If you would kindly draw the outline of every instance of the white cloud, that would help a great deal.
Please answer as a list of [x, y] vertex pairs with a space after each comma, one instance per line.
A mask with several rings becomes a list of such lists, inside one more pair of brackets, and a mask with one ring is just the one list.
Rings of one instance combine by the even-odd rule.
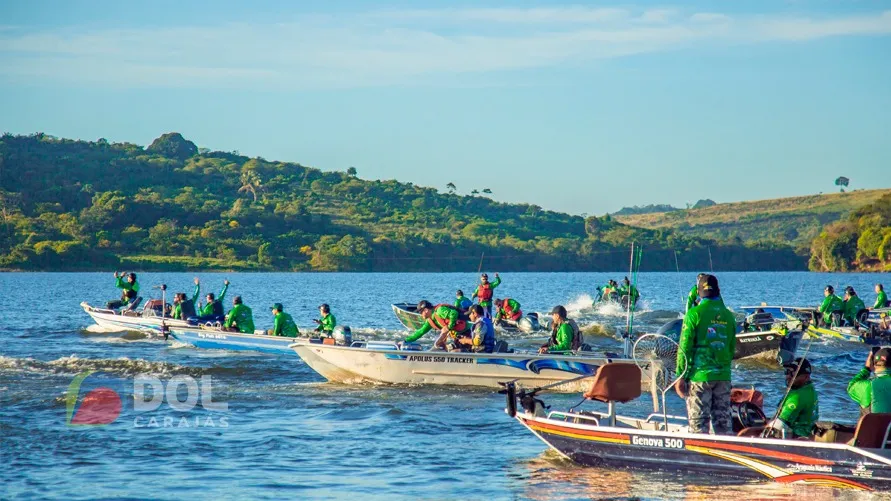
[[488, 8], [382, 11], [341, 16], [311, 16], [288, 23], [261, 25], [237, 23], [200, 27], [185, 26], [150, 29], [111, 29], [86, 31], [75, 28], [31, 33], [21, 29], [0, 30], [0, 77], [68, 81], [115, 86], [238, 87], [350, 87], [376, 85], [428, 83], [440, 79], [524, 69], [548, 68], [569, 62], [580, 65], [592, 60], [687, 48], [698, 44], [803, 41], [831, 36], [884, 35], [891, 33], [891, 12], [828, 18], [731, 17], [720, 13], [693, 13], [672, 9], [633, 10], [606, 8], [567, 7], [542, 9]]

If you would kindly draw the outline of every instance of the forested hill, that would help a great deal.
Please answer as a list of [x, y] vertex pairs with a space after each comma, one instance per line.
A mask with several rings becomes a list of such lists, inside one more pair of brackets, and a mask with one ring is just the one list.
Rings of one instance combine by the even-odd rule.
[[449, 193], [397, 181], [362, 180], [352, 168], [345, 172], [326, 172], [297, 164], [250, 158], [234, 153], [200, 150], [177, 133], [165, 134], [146, 147], [128, 143], [90, 142], [59, 139], [43, 134], [24, 136], [4, 135], [0, 141], [0, 205], [3, 226], [0, 235], [0, 268], [37, 270], [170, 269], [420, 271], [476, 271], [483, 253], [485, 269], [504, 271], [622, 270], [628, 268], [628, 245], [633, 241], [644, 244], [643, 270], [703, 270], [712, 262], [716, 270], [773, 270], [806, 269], [806, 257], [778, 244], [728, 244], [660, 229], [626, 227], [608, 216], [584, 218], [545, 210], [535, 205], [498, 203], [479, 193], [460, 195], [439, 172], [429, 182], [447, 188]]

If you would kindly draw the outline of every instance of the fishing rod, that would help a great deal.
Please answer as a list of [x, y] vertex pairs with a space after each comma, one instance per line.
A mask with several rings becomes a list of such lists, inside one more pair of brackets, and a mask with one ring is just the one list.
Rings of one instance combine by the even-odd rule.
[[[798, 377], [802, 365], [806, 357], [815, 337], [811, 337], [805, 350], [804, 354], [800, 357], [794, 373], [779, 404], [773, 417], [768, 423], [774, 422], [778, 417], [782, 409], [783, 405], [791, 390], [796, 378]], [[770, 428], [766, 428], [761, 432], [761, 436], [763, 439]]]
[[485, 253], [483, 251], [481, 254], [481, 257], [478, 268], [478, 272], [476, 273], [480, 274], [481, 272], [482, 267]]

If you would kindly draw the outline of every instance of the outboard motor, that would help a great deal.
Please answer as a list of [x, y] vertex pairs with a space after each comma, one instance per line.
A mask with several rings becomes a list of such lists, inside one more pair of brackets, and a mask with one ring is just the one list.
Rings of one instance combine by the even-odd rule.
[[536, 331], [540, 329], [537, 318], [538, 317], [530, 315], [524, 316], [519, 319], [516, 324], [519, 331], [523, 333], [531, 333]]
[[352, 343], [352, 339], [351, 330], [349, 326], [336, 325], [332, 332], [332, 336], [336, 343], [337, 344], [345, 346], [350, 346]]
[[683, 325], [683, 319], [676, 319], [669, 322], [664, 325], [659, 329], [658, 334], [663, 335], [675, 341], [675, 342], [679, 342], [682, 329]]

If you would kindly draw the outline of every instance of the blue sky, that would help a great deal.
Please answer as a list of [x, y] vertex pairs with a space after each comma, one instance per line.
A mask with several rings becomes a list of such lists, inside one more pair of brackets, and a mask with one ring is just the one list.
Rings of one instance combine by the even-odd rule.
[[836, 176], [849, 176], [852, 189], [888, 187], [891, 129], [891, 3], [863, 1], [755, 1], [740, 2], [626, 3], [489, 2], [159, 1], [137, 5], [128, 2], [33, 1], [0, 3], [0, 130], [16, 133], [44, 132], [62, 137], [148, 143], [163, 132], [177, 131], [204, 147], [335, 170], [355, 166], [363, 178], [397, 179], [440, 188], [453, 181], [461, 192], [489, 187], [500, 201], [534, 203], [553, 210], [599, 215], [631, 204], [670, 203], [679, 206], [705, 197], [724, 202], [833, 191]]

